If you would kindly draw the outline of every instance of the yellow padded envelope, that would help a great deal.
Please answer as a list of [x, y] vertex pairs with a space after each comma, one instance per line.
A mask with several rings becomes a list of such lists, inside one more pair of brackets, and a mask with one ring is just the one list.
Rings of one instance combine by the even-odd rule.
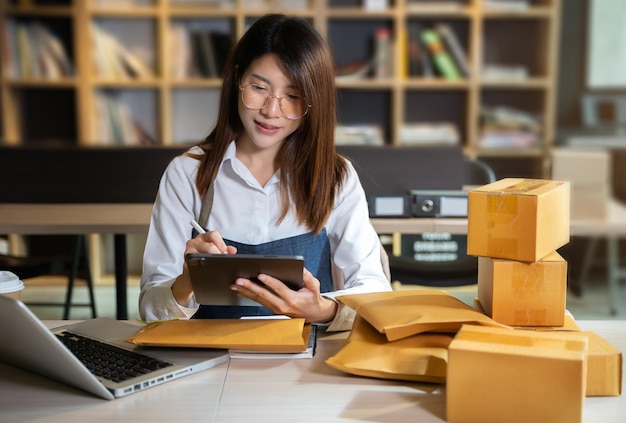
[[161, 321], [148, 324], [127, 341], [137, 345], [146, 346], [233, 349], [256, 351], [285, 352], [300, 352], [305, 351], [308, 343], [310, 327], [302, 317], [291, 319], [200, 319]]
[[446, 378], [448, 352], [447, 349], [455, 334], [429, 333], [424, 333], [408, 337], [392, 342], [388, 342], [385, 337], [363, 319], [357, 315], [351, 333], [345, 346], [337, 353], [325, 361], [329, 366], [346, 373], [367, 377], [435, 383], [444, 383]]
[[398, 291], [350, 295], [337, 297], [337, 300], [351, 308], [380, 332], [386, 335], [388, 341], [393, 341], [424, 332], [457, 332], [463, 324], [473, 324], [500, 327], [509, 327], [496, 322], [487, 316], [481, 313], [444, 291], [422, 290], [413, 291]]

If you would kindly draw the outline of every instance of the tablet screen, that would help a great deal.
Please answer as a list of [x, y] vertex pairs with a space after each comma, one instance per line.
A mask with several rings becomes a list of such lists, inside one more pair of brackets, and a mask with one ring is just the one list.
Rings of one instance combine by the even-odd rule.
[[229, 288], [237, 278], [241, 277], [256, 281], [259, 273], [267, 274], [280, 280], [291, 289], [298, 290], [303, 286], [303, 276], [304, 258], [300, 256], [269, 255], [233, 254], [217, 254], [194, 253], [186, 255], [186, 259], [196, 300], [200, 304], [209, 305], [239, 305], [246, 304], [246, 301]]

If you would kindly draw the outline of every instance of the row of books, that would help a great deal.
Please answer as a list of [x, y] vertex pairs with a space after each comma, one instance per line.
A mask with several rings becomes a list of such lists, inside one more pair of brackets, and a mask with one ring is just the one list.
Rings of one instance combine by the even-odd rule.
[[467, 54], [455, 32], [449, 24], [441, 22], [428, 27], [417, 21], [410, 21], [408, 25], [407, 38], [407, 75], [413, 77], [440, 77], [452, 80], [469, 77], [470, 71]]
[[[406, 145], [422, 146], [435, 145], [456, 145], [460, 144], [460, 135], [457, 126], [450, 122], [439, 122], [435, 123], [423, 122], [405, 123], [399, 129], [400, 133], [399, 136], [401, 144]], [[338, 125], [335, 130], [336, 144], [341, 145], [384, 145], [385, 143], [382, 128], [378, 125]]]
[[[542, 122], [538, 116], [529, 112], [505, 106], [482, 106], [480, 119], [480, 134], [478, 143], [481, 148], [529, 148], [538, 146], [541, 142]], [[400, 144], [405, 145], [423, 146], [432, 145], [461, 145], [461, 134], [456, 124], [452, 122], [407, 122], [398, 127]], [[382, 127], [376, 125], [338, 125], [336, 132], [336, 144], [354, 144], [381, 145], [385, 144]]]
[[230, 34], [209, 30], [193, 30], [183, 24], [172, 24], [170, 30], [171, 42], [170, 46], [171, 72], [172, 76], [179, 79], [191, 77], [214, 78], [221, 77], [224, 66], [233, 43]]
[[337, 80], [351, 80], [369, 78], [390, 78], [393, 74], [393, 43], [391, 30], [386, 27], [380, 27], [375, 30], [372, 36], [372, 49], [369, 57], [363, 60], [357, 60], [336, 68], [335, 73]]
[[114, 79], [142, 78], [146, 78], [154, 76], [154, 71], [136, 54], [132, 52], [117, 38], [94, 23], [92, 26], [92, 30], [94, 46], [95, 51], [93, 56], [96, 72], [100, 77]]
[[74, 69], [66, 49], [59, 37], [49, 28], [42, 23], [37, 21], [28, 22], [11, 19], [4, 19], [3, 24], [4, 40], [3, 55], [4, 70], [9, 77], [20, 78], [56, 79], [73, 75]]
[[[459, 10], [463, 8], [471, 6], [472, 0], [407, 0], [407, 9], [410, 11], [418, 11], [433, 10], [437, 11], [446, 10]], [[530, 0], [476, 0], [485, 9], [494, 10], [518, 10], [527, 9], [530, 5]]]
[[135, 118], [127, 104], [120, 100], [115, 93], [102, 91], [97, 93], [96, 99], [97, 133], [96, 143], [100, 145], [133, 145], [156, 144], [154, 137], [150, 136], [147, 132]]
[[480, 134], [478, 144], [484, 148], [529, 148], [539, 146], [541, 139], [542, 124], [539, 117], [531, 113], [513, 108], [502, 106], [491, 107], [483, 106], [481, 110]]

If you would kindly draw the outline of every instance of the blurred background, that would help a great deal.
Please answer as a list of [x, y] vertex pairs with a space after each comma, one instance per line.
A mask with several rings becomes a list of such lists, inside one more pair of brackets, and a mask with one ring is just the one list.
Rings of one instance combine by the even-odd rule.
[[[572, 181], [572, 220], [597, 221], [599, 228], [614, 224], [617, 229], [607, 237], [605, 231], [572, 236], [570, 243], [558, 251], [568, 260], [568, 307], [584, 318], [623, 318], [624, 290], [608, 292], [610, 274], [623, 289], [626, 215], [622, 210], [626, 194], [626, 2], [620, 0], [32, 0], [1, 0], [0, 147], [0, 211], [3, 204], [67, 202], [151, 203], [159, 177], [169, 159], [208, 134], [215, 122], [224, 59], [232, 45], [259, 16], [272, 10], [309, 18], [329, 44], [335, 61], [338, 92], [337, 144], [455, 149], [490, 166], [497, 177], [552, 178]], [[115, 236], [86, 232], [83, 245], [77, 250], [76, 235], [41, 235], [12, 233], [9, 228], [0, 235], [0, 254], [22, 257], [66, 256], [62, 271], [28, 279], [25, 294], [31, 302], [65, 302], [68, 266], [78, 263], [76, 302], [91, 302], [84, 281], [87, 273], [92, 276], [99, 315], [114, 314]], [[134, 318], [145, 233], [128, 233], [121, 241], [126, 246], [129, 316]], [[33, 306], [43, 317], [61, 316], [63, 306]], [[72, 318], [90, 316], [90, 306], [72, 309]], [[459, 294], [470, 301], [474, 293], [471, 287]], [[617, 262], [609, 260], [609, 249], [617, 248]]]

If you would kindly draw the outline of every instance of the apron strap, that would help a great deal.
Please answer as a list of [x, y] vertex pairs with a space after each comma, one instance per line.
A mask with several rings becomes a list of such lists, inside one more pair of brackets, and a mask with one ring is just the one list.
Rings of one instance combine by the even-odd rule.
[[212, 180], [205, 194], [202, 199], [202, 203], [198, 222], [203, 228], [208, 228], [208, 222], [212, 207], [213, 203], [214, 195], [214, 185]]

